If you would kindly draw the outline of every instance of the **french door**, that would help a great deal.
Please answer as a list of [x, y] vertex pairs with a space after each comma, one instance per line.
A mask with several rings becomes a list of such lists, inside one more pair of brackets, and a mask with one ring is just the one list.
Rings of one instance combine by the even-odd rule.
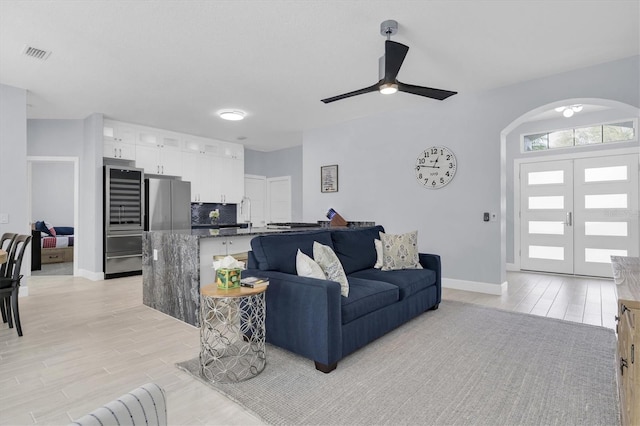
[[611, 277], [610, 255], [638, 256], [638, 154], [621, 155], [520, 164], [520, 199], [521, 269], [592, 276]]

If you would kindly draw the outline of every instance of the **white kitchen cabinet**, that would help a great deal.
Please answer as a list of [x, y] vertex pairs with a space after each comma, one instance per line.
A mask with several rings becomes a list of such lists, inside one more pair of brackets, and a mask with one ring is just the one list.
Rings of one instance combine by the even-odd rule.
[[233, 236], [206, 238], [199, 238], [200, 250], [200, 280], [201, 286], [215, 282], [215, 272], [213, 268], [213, 257], [221, 255], [231, 255], [241, 253], [245, 253], [251, 250], [250, 242], [256, 235], [243, 235], [241, 236]]
[[144, 169], [145, 173], [150, 174], [177, 176], [182, 176], [181, 147], [181, 143], [179, 138], [170, 134], [165, 134], [162, 132], [139, 131], [136, 143], [136, 166]]
[[182, 153], [183, 175], [183, 180], [190, 180], [192, 184], [192, 189], [191, 193], [193, 202], [223, 202], [221, 195], [221, 184], [223, 180], [219, 178], [220, 156], [220, 143], [214, 141], [189, 139], [185, 140], [184, 149]]
[[213, 176], [213, 180], [218, 183], [215, 194], [216, 202], [231, 203], [239, 204], [244, 196], [244, 160], [234, 158], [222, 157], [216, 157]]
[[225, 143], [220, 146], [220, 154], [216, 159], [216, 163], [214, 171], [214, 180], [219, 183], [219, 189], [217, 195], [219, 202], [239, 204], [244, 196], [244, 148], [241, 144]]
[[134, 128], [125, 124], [105, 120], [103, 130], [103, 157], [130, 160], [135, 160], [135, 143], [136, 133]]

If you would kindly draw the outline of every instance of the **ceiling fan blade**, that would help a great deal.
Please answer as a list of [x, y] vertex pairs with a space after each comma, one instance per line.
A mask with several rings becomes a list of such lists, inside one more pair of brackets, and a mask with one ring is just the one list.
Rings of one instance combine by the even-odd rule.
[[406, 45], [389, 40], [385, 40], [385, 71], [384, 82], [395, 82], [398, 73], [409, 49]]
[[443, 100], [453, 95], [457, 94], [457, 92], [420, 86], [419, 86], [402, 83], [397, 81], [399, 91], [422, 96], [439, 100]]
[[379, 86], [380, 82], [377, 83], [369, 87], [350, 92], [336, 96], [320, 100], [325, 104], [354, 96], [371, 92], [378, 91]]

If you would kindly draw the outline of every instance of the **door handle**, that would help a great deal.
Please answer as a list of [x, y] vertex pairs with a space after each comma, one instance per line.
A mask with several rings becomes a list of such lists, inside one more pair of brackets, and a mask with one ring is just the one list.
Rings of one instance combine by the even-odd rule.
[[572, 212], [567, 212], [566, 214], [565, 225], [568, 226], [572, 226]]

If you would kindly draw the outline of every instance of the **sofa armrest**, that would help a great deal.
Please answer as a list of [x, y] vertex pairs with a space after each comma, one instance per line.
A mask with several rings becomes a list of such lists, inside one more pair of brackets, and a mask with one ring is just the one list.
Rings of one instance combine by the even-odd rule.
[[266, 341], [318, 362], [327, 365], [337, 362], [342, 356], [341, 291], [340, 284], [334, 281], [310, 278], [274, 271], [248, 269], [243, 272], [243, 276], [268, 277], [269, 284], [266, 294]]
[[440, 303], [441, 299], [441, 259], [439, 255], [433, 254], [419, 253], [419, 262], [423, 268], [428, 269], [435, 271], [436, 275], [436, 282], [437, 290], [438, 294], [437, 303]]

